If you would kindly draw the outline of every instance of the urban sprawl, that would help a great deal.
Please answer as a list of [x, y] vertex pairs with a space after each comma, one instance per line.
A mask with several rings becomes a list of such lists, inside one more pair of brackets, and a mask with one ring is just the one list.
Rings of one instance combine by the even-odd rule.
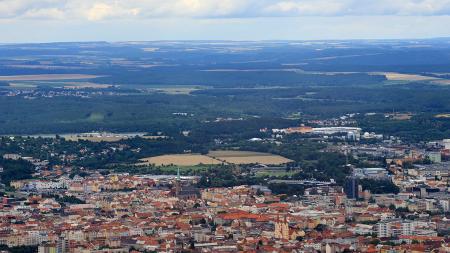
[[[62, 141], [58, 138], [50, 138], [40, 147], [47, 157], [31, 157], [21, 152], [35, 137], [2, 137], [1, 144], [4, 163], [21, 161], [32, 164], [34, 170], [31, 178], [10, 180], [2, 185], [3, 190], [0, 207], [0, 244], [8, 248], [29, 247], [41, 253], [128, 252], [327, 252], [450, 252], [450, 199], [449, 190], [450, 140], [440, 140], [418, 144], [406, 144], [396, 137], [367, 132], [360, 128], [337, 125], [316, 121], [314, 127], [302, 126], [283, 129], [260, 129], [266, 135], [249, 139], [248, 143], [267, 142], [281, 142], [290, 135], [307, 136], [317, 142], [326, 143], [326, 150], [345, 155], [348, 161], [344, 168], [352, 171], [345, 180], [308, 178], [302, 180], [285, 177], [268, 177], [263, 183], [220, 187], [204, 187], [202, 175], [189, 175], [179, 168], [162, 175], [77, 168], [72, 162], [85, 157], [95, 157], [96, 153], [109, 155], [118, 152], [141, 152], [120, 142], [110, 142], [104, 149], [93, 151], [80, 146], [76, 153], [52, 151], [51, 143]], [[239, 170], [242, 166], [235, 164], [233, 172], [247, 176], [282, 171], [302, 171], [301, 166], [261, 164], [245, 165], [250, 170]], [[380, 189], [373, 190], [365, 184], [368, 180], [392, 184], [396, 190], [386, 194]], [[280, 187], [302, 187], [302, 194], [280, 194], [273, 191], [273, 185]], [[3, 152], [15, 144], [19, 152], [9, 153]], [[5, 178], [6, 166], [0, 168], [0, 177]], [[351, 120], [351, 115], [340, 119], [340, 122]], [[54, 159], [64, 162], [55, 165]], [[365, 162], [357, 165], [356, 160]]]

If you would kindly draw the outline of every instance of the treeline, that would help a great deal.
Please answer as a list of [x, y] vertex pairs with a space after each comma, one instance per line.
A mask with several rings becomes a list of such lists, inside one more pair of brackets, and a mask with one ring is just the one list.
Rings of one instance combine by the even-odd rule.
[[1, 180], [1, 182], [7, 185], [12, 181], [17, 180], [28, 179], [32, 177], [32, 173], [34, 172], [34, 166], [30, 163], [27, 161], [21, 159], [17, 160], [3, 159], [5, 158], [0, 157], [0, 165], [3, 169], [3, 173], [0, 174]]
[[397, 136], [402, 138], [404, 140], [411, 142], [415, 142], [436, 140], [447, 139], [450, 135], [450, 118], [436, 118], [436, 114], [432, 113], [428, 113], [426, 114], [421, 114], [415, 115], [409, 120], [394, 120], [383, 116], [385, 115], [376, 115], [368, 117], [359, 117], [358, 120], [359, 126], [368, 131], [380, 133], [387, 135]]
[[215, 166], [208, 169], [208, 170], [201, 174], [201, 178], [197, 186], [201, 188], [220, 187], [230, 187], [242, 185], [255, 185], [263, 183], [263, 179], [261, 178], [254, 177], [243, 175], [237, 171], [239, 169], [234, 167], [226, 165], [220, 166]]
[[[340, 116], [346, 113], [387, 112], [393, 111], [432, 114], [445, 113], [450, 112], [450, 99], [447, 95], [450, 89], [446, 88], [423, 86], [384, 87], [378, 86], [369, 88], [357, 87], [350, 88], [342, 87], [320, 87], [315, 87], [287, 89], [283, 88], [263, 89], [210, 89], [194, 92], [192, 96], [182, 95], [153, 94], [118, 96], [96, 96], [90, 99], [70, 97], [41, 98], [30, 100], [19, 97], [0, 97], [0, 122], [2, 126], [0, 134], [62, 133], [73, 132], [108, 131], [119, 132], [162, 131], [166, 133], [172, 133], [204, 127], [204, 132], [214, 132], [217, 125], [223, 130], [235, 131], [235, 126], [250, 126], [260, 122], [252, 119], [262, 118], [271, 124], [261, 124], [261, 127], [286, 126], [290, 123], [280, 118], [287, 118], [293, 114], [299, 115], [303, 118], [326, 118]], [[444, 119], [428, 118], [429, 124], [425, 121], [420, 122], [419, 127], [425, 127], [430, 135], [436, 135], [433, 131], [437, 129], [442, 132], [448, 125]], [[218, 118], [245, 118], [244, 122], [235, 121], [219, 125], [211, 122]], [[361, 125], [365, 127], [377, 127], [369, 122], [365, 123], [363, 118]], [[187, 116], [175, 115], [177, 113], [187, 113]], [[298, 124], [299, 120], [291, 123]], [[37, 108], [40, 113], [35, 113]], [[380, 124], [380, 128], [386, 127]]]
[[38, 251], [38, 246], [23, 246], [9, 247], [6, 245], [0, 245], [0, 250], [3, 251], [13, 253], [37, 253]]
[[200, 85], [213, 86], [219, 88], [253, 87], [268, 86], [286, 86], [290, 87], [315, 86], [343, 86], [370, 85], [379, 84], [387, 79], [382, 75], [371, 75], [363, 73], [351, 74], [338, 74], [334, 75], [297, 73], [293, 71], [266, 71], [262, 70], [256, 71], [205, 71], [201, 69], [190, 69], [184, 66], [179, 68], [174, 67], [156, 68], [136, 73], [136, 70], [131, 71], [123, 70], [116, 72], [111, 72], [107, 76], [93, 79], [94, 82], [100, 83], [123, 84], [168, 85]]

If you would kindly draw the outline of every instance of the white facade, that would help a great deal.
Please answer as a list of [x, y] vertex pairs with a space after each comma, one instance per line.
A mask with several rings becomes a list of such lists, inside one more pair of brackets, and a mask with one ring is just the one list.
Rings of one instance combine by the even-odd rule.
[[445, 149], [450, 149], [450, 139], [444, 139], [443, 141], [443, 145]]

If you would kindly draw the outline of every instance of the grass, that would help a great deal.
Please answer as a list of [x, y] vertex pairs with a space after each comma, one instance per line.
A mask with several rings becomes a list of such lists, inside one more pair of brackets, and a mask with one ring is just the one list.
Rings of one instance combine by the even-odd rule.
[[163, 155], [141, 159], [137, 165], [151, 165], [153, 164], [157, 166], [185, 166], [208, 165], [215, 165], [231, 163], [232, 164], [256, 164], [279, 165], [291, 162], [293, 161], [282, 156], [265, 153], [246, 151], [212, 151], [206, 155], [194, 154], [181, 154]]
[[269, 153], [253, 152], [249, 151], [212, 151], [208, 153], [208, 156], [216, 158], [216, 159], [227, 163], [238, 164], [255, 164], [278, 165], [285, 164], [293, 161], [286, 158], [278, 155], [274, 155]]
[[176, 174], [179, 167], [181, 175], [182, 174], [195, 174], [207, 171], [210, 166], [211, 165], [197, 165], [193, 166], [160, 166], [156, 167], [158, 168], [165, 172], [173, 174]]
[[80, 74], [40, 74], [38, 75], [26, 75], [4, 76], [0, 76], [0, 81], [34, 81], [55, 80], [70, 80], [87, 79], [91, 79], [96, 78], [101, 76], [90, 75]]
[[273, 172], [275, 171], [270, 172], [266, 172], [260, 171], [262, 172], [257, 172], [255, 173], [257, 177], [267, 177], [265, 176], [272, 177], [279, 177], [292, 176], [297, 173], [299, 172], [297, 171], [281, 171]]
[[171, 165], [178, 166], [193, 166], [201, 164], [207, 165], [214, 164], [222, 164], [222, 162], [213, 158], [204, 155], [196, 154], [177, 154], [173, 155], [165, 155], [152, 157], [141, 159], [141, 163], [138, 163], [138, 165], [147, 165], [154, 164], [157, 166], [162, 166], [166, 165], [173, 166]]

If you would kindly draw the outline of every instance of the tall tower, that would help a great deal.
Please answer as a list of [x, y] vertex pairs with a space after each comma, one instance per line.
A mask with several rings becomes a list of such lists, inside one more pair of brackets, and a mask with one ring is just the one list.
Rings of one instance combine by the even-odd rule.
[[347, 196], [347, 198], [352, 199], [357, 199], [358, 197], [358, 181], [356, 177], [352, 176], [353, 177], [348, 177], [345, 183], [345, 185], [344, 190]]
[[284, 220], [280, 220], [278, 216], [275, 226], [274, 237], [278, 239], [284, 239], [289, 240], [289, 225], [285, 216], [283, 219]]
[[181, 190], [181, 182], [180, 169], [178, 166], [177, 171], [177, 177], [175, 182], [176, 192], [175, 191], [177, 197], [178, 195], [179, 197], [179, 194]]

